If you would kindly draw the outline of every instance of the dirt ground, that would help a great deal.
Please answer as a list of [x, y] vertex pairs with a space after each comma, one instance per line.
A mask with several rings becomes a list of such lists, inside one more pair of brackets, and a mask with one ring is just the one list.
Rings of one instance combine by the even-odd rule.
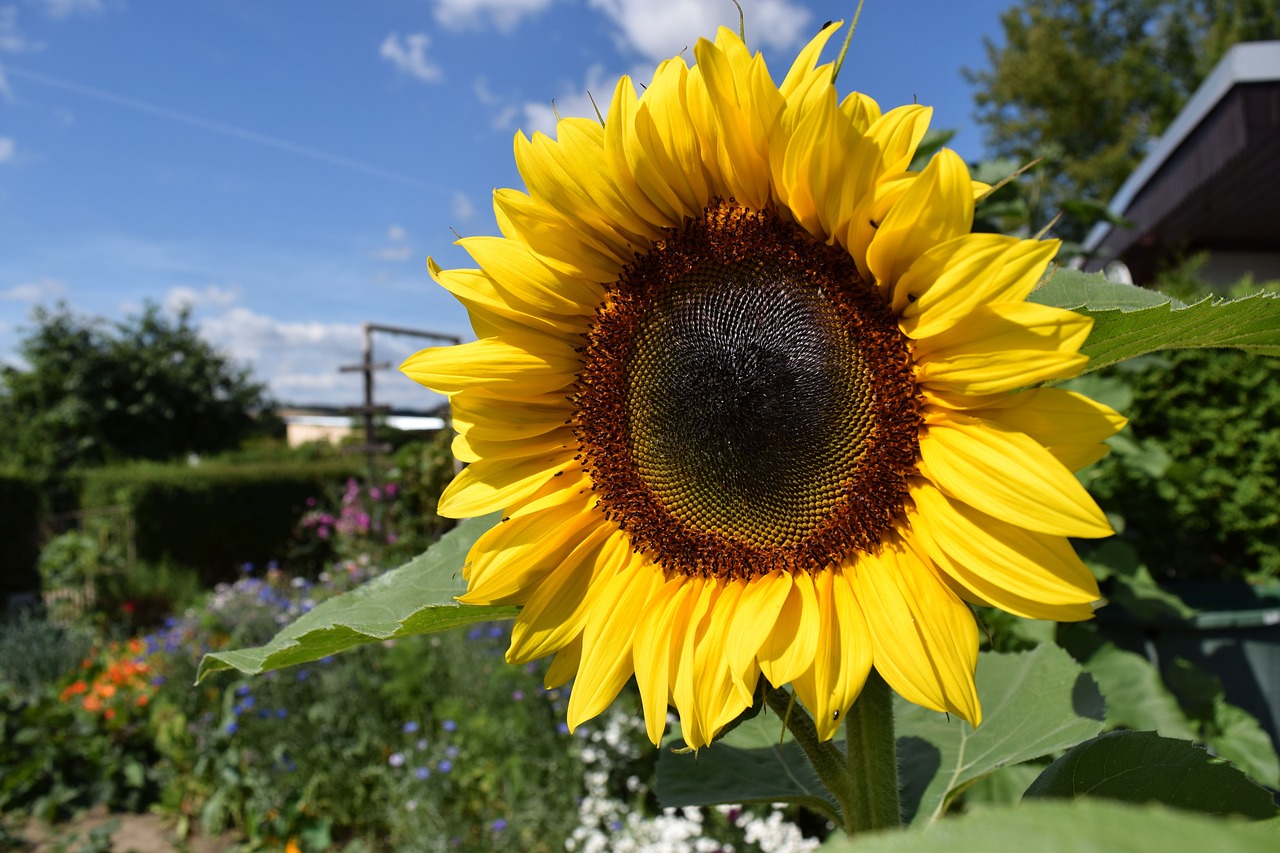
[[[50, 826], [37, 822], [29, 823], [24, 833], [24, 840], [33, 845], [32, 853], [106, 853], [221, 853], [237, 849], [236, 838], [230, 834], [214, 838], [190, 837], [182, 841], [177, 839], [170, 820], [151, 814], [111, 814], [96, 809], [73, 821]], [[117, 826], [110, 834], [110, 847], [97, 843], [109, 823]]]

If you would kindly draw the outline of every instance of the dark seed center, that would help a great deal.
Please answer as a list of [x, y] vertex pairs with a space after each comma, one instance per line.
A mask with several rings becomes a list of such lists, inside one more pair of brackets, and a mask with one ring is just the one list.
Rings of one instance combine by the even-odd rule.
[[588, 333], [575, 398], [577, 433], [603, 510], [631, 536], [633, 545], [673, 572], [726, 577], [755, 577], [777, 569], [816, 571], [874, 547], [901, 511], [907, 475], [915, 469], [918, 419], [910, 358], [894, 317], [843, 250], [821, 244], [770, 211], [751, 211], [730, 202], [716, 202], [699, 218], [672, 232], [622, 273]]
[[637, 330], [629, 365], [626, 407], [631, 426], [628, 446], [638, 473], [671, 512], [692, 528], [767, 547], [798, 542], [823, 520], [840, 497], [842, 483], [850, 479], [872, 425], [868, 376], [856, 348], [831, 301], [797, 269], [754, 261], [727, 265], [708, 261], [659, 292]]

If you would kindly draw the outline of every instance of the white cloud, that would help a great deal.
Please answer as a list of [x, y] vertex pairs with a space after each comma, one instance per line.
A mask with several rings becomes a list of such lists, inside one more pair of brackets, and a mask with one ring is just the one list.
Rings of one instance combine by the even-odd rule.
[[468, 197], [463, 193], [459, 191], [453, 193], [451, 200], [451, 213], [454, 218], [461, 221], [466, 221], [471, 219], [475, 215], [476, 209], [474, 205]]
[[185, 286], [172, 287], [163, 298], [163, 306], [171, 312], [176, 313], [185, 308], [192, 309], [203, 307], [227, 307], [233, 305], [240, 297], [239, 287], [222, 287], [215, 285], [210, 285], [199, 291]]
[[427, 58], [426, 51], [430, 43], [430, 37], [424, 33], [412, 33], [403, 37], [393, 32], [387, 36], [380, 47], [380, 55], [391, 63], [403, 74], [425, 82], [434, 82], [442, 79], [442, 72], [439, 66], [433, 63]]
[[490, 24], [503, 32], [508, 32], [515, 28], [523, 18], [537, 13], [548, 7], [555, 0], [435, 0], [435, 18], [443, 26], [450, 29], [481, 29]]
[[602, 115], [606, 114], [617, 78], [605, 75], [603, 66], [595, 65], [588, 69], [585, 82], [580, 89], [571, 89], [555, 98], [553, 102], [528, 102], [523, 105], [524, 126], [520, 129], [530, 136], [537, 131], [554, 136], [557, 116], [597, 118], [597, 106]]
[[48, 16], [59, 19], [70, 17], [79, 13], [95, 14], [103, 12], [102, 0], [37, 0], [38, 5], [42, 7]]
[[405, 244], [389, 246], [377, 249], [373, 251], [373, 257], [379, 260], [395, 262], [404, 262], [409, 260], [414, 256], [415, 252], [412, 246]]
[[0, 8], [0, 52], [20, 53], [40, 50], [44, 46], [40, 43], [33, 41], [20, 32], [17, 23], [17, 6], [5, 6]]
[[[251, 362], [255, 377], [267, 384], [274, 397], [284, 403], [315, 403], [335, 405], [355, 405], [361, 401], [363, 378], [358, 372], [340, 372], [340, 366], [359, 363], [361, 359], [362, 333], [360, 324], [280, 320], [237, 305], [219, 314], [200, 318], [198, 326], [204, 338], [240, 363]], [[377, 402], [415, 408], [428, 408], [439, 403], [438, 397], [392, 369], [375, 375], [375, 398]], [[377, 334], [374, 340], [374, 360], [397, 364], [422, 346], [421, 341]]]
[[[718, 26], [725, 25], [735, 30], [739, 27], [736, 11], [726, 0], [589, 0], [589, 5], [605, 14], [618, 28], [616, 38], [620, 46], [636, 51], [653, 60], [670, 58], [693, 46], [694, 41], [698, 36], [712, 37]], [[744, 4], [747, 42], [753, 48], [787, 48], [796, 44], [811, 30], [809, 10], [792, 0], [758, 0]]]
[[12, 138], [0, 136], [0, 164], [12, 162], [15, 156], [16, 144]]
[[37, 281], [16, 285], [4, 291], [0, 291], [0, 299], [7, 301], [14, 301], [32, 303], [41, 303], [67, 296], [67, 285], [61, 280], [45, 276]]
[[379, 260], [395, 262], [403, 262], [413, 258], [417, 251], [407, 240], [407, 232], [403, 226], [392, 223], [387, 230], [387, 238], [391, 244], [377, 249], [372, 252], [372, 256]]

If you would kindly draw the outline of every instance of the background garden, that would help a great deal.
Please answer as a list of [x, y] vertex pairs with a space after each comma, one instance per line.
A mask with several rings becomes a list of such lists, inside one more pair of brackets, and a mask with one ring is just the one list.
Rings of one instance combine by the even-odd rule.
[[[506, 623], [364, 647], [316, 663], [247, 679], [223, 672], [194, 687], [196, 666], [206, 652], [257, 645], [322, 601], [413, 558], [450, 528], [433, 507], [454, 468], [447, 435], [378, 434], [395, 447], [371, 473], [360, 458], [324, 444], [288, 449], [261, 385], [202, 341], [187, 319], [153, 308], [115, 325], [56, 308], [36, 312], [26, 335], [23, 368], [4, 368], [0, 385], [0, 596], [8, 605], [0, 622], [0, 847], [22, 847], [32, 819], [59, 826], [90, 807], [165, 815], [177, 837], [226, 833], [248, 848], [307, 850], [675, 850], [796, 851], [816, 848], [829, 830], [825, 820], [791, 805], [665, 809], [656, 794], [660, 755], [645, 740], [635, 697], [628, 693], [605, 717], [571, 735], [564, 726], [565, 691], [543, 689], [541, 668], [505, 665]], [[1120, 532], [1085, 553], [1111, 604], [1095, 623], [1063, 627], [982, 612], [986, 648], [1005, 652], [1060, 646], [1084, 667], [1106, 700], [1105, 728], [1152, 731], [1204, 745], [1274, 791], [1280, 787], [1280, 628], [1265, 623], [1280, 607], [1280, 374], [1276, 359], [1211, 350], [1149, 355], [1077, 381], [1077, 387], [1131, 417], [1109, 457], [1081, 474]], [[1103, 3], [1123, 21], [1085, 17], [1085, 3], [1023, 3], [1050, 13], [1032, 28], [1006, 20], [1006, 45], [975, 78], [997, 159], [975, 166], [975, 177], [994, 182], [1039, 156], [1039, 165], [989, 198], [978, 211], [978, 229], [1034, 235], [1061, 209], [1058, 232], [1077, 241], [1106, 213], [1102, 205], [1227, 46], [1240, 39], [1273, 36], [1280, 9], [1264, 8], [1197, 17], [1204, 4]], [[953, 813], [1017, 800], [1052, 754], [988, 774], [946, 805]], [[1188, 303], [1210, 294], [1238, 296], [1278, 286], [1249, 280], [1216, 290], [1197, 275], [1201, 257], [1183, 256], [1154, 285]], [[109, 849], [102, 837], [63, 837], [63, 850]], [[1042, 92], [1028, 82], [1057, 76], [1081, 84]], [[946, 142], [943, 133], [929, 136], [922, 157]], [[1029, 71], [1028, 61], [1049, 64], [1053, 74]]]

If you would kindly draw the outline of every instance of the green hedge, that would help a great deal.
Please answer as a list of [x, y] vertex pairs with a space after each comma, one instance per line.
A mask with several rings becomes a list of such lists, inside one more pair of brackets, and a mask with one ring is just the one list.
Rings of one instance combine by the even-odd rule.
[[1133, 399], [1126, 412], [1134, 442], [1121, 444], [1095, 468], [1090, 488], [1104, 508], [1125, 518], [1124, 534], [1159, 580], [1272, 580], [1280, 578], [1280, 376], [1280, 360], [1224, 350], [1178, 351], [1141, 360], [1111, 372], [1131, 387]]
[[[353, 458], [322, 461], [269, 463], [250, 465], [205, 464], [200, 466], [139, 464], [85, 471], [81, 495], [82, 509], [119, 505], [125, 506], [132, 520], [137, 559], [155, 562], [168, 561], [193, 568], [207, 584], [235, 579], [244, 563], [259, 565], [286, 558], [295, 527], [306, 508], [307, 498], [321, 498], [328, 488], [360, 470], [360, 460]], [[319, 568], [290, 565], [293, 571]]]
[[38, 528], [42, 512], [42, 498], [38, 485], [26, 476], [7, 471], [0, 471], [0, 544], [0, 607], [1, 611], [9, 594], [36, 591], [39, 587], [39, 576], [36, 568], [39, 551]]

